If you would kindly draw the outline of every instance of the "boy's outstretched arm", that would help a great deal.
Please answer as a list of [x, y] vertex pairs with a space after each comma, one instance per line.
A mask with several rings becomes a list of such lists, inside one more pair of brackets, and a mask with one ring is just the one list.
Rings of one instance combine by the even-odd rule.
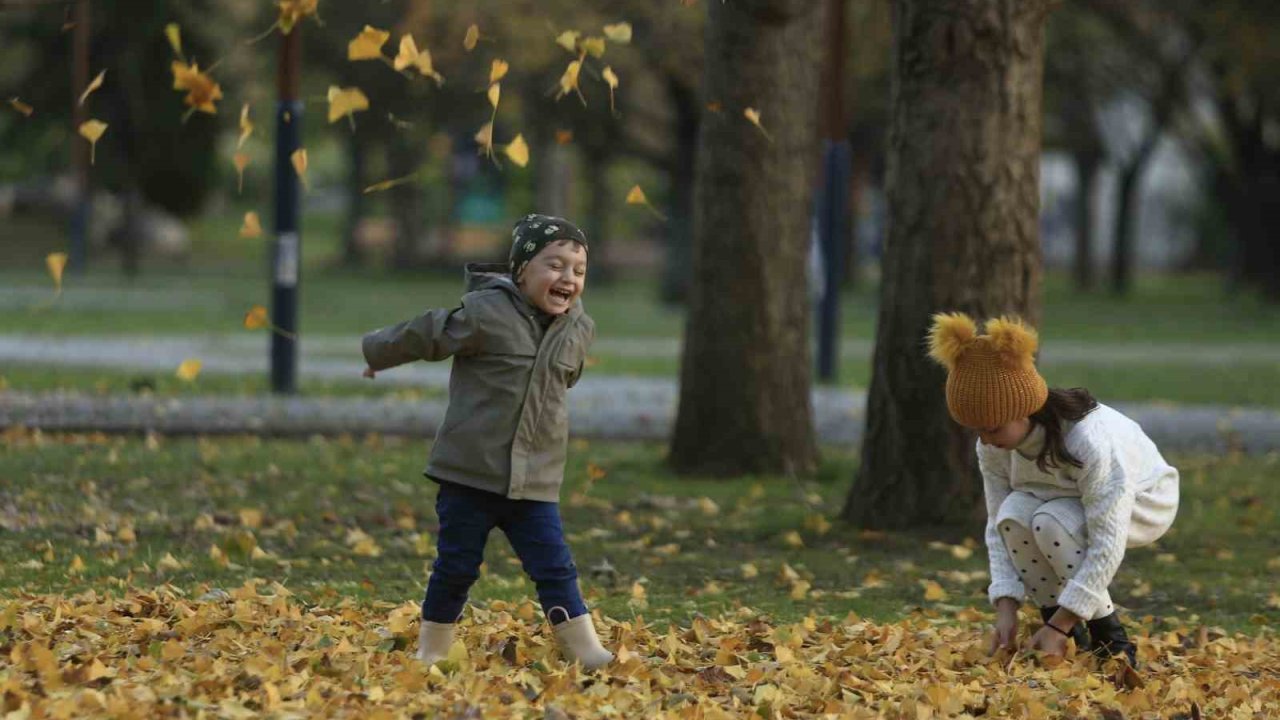
[[454, 355], [469, 355], [478, 347], [479, 335], [475, 322], [465, 307], [450, 309], [432, 309], [413, 319], [377, 330], [365, 335], [362, 341], [362, 350], [367, 366], [365, 377], [373, 377], [373, 373], [417, 360], [441, 360]]

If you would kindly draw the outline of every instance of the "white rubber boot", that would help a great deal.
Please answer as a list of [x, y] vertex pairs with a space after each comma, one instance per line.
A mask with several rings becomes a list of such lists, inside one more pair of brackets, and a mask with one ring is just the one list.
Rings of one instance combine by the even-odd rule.
[[417, 658], [425, 663], [431, 665], [446, 658], [454, 639], [456, 624], [446, 624], [427, 621], [421, 621], [418, 642]]
[[563, 654], [568, 662], [579, 662], [586, 670], [594, 670], [609, 664], [615, 656], [603, 647], [598, 637], [589, 613], [555, 624], [552, 629]]

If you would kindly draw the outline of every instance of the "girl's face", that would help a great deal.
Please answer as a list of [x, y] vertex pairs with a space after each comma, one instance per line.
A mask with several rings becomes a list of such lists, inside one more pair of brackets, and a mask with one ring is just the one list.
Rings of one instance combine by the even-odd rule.
[[1029, 418], [1020, 418], [1000, 426], [989, 428], [981, 428], [977, 429], [980, 440], [983, 444], [1006, 450], [1011, 450], [1017, 447], [1027, 437], [1031, 429], [1031, 422]]
[[581, 245], [573, 241], [565, 240], [549, 244], [528, 262], [521, 274], [517, 284], [528, 300], [538, 308], [551, 315], [563, 314], [571, 308], [584, 289], [587, 264], [587, 250]]

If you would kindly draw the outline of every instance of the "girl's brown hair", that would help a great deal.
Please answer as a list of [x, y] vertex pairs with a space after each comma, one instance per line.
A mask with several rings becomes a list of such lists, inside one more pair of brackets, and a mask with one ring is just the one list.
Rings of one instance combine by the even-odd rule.
[[1031, 422], [1044, 428], [1045, 432], [1045, 442], [1036, 459], [1036, 465], [1041, 472], [1047, 472], [1049, 468], [1060, 468], [1065, 464], [1083, 468], [1083, 463], [1066, 449], [1065, 441], [1064, 423], [1076, 423], [1098, 407], [1098, 402], [1086, 388], [1050, 388], [1046, 402], [1041, 408], [1030, 416]]

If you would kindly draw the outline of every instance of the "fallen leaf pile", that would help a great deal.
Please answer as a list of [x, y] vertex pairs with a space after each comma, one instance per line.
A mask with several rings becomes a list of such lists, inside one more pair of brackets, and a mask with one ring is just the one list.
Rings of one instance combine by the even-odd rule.
[[0, 712], [6, 717], [341, 717], [738, 718], [742, 717], [941, 718], [945, 717], [1094, 718], [1271, 718], [1280, 700], [1280, 646], [1269, 630], [1254, 638], [1201, 628], [1138, 638], [1145, 663], [1141, 672], [1094, 667], [1085, 655], [1053, 666], [1028, 657], [988, 658], [983, 652], [988, 616], [969, 609], [950, 617], [918, 615], [887, 626], [857, 618], [814, 619], [781, 626], [747, 608], [719, 618], [695, 616], [687, 627], [603, 618], [595, 623], [619, 659], [606, 670], [592, 675], [563, 663], [533, 604], [496, 601], [470, 610], [448, 659], [430, 669], [414, 659], [418, 605], [343, 601], [331, 607], [305, 605], [280, 584], [255, 579], [236, 589], [204, 588], [189, 593], [169, 585], [115, 596], [92, 591], [75, 596], [24, 595], [0, 601]]

